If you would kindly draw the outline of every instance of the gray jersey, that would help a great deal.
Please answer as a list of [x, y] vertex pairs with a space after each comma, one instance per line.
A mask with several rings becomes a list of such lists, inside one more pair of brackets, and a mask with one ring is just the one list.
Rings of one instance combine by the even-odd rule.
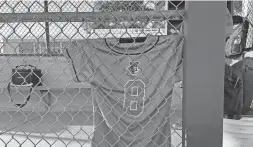
[[169, 120], [170, 114], [170, 106], [173, 88], [174, 83], [182, 80], [182, 70], [183, 38], [181, 35], [176, 35], [158, 36], [148, 35], [144, 43], [118, 43], [117, 39], [91, 39], [87, 40], [73, 41], [71, 45], [67, 50], [66, 55], [73, 64], [73, 73], [76, 75], [75, 82], [90, 82], [94, 91], [93, 95], [94, 113], [94, 120], [95, 130], [92, 145], [94, 147], [138, 147], [142, 146], [149, 147], [169, 147], [171, 142], [170, 139], [170, 124]]

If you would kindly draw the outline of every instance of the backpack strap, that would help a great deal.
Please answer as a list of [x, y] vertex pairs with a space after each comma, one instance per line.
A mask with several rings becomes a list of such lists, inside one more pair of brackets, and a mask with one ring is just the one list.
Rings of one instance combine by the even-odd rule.
[[11, 90], [10, 86], [11, 88], [11, 84], [9, 81], [7, 88], [11, 101], [13, 102], [16, 107], [21, 108], [25, 106], [30, 99], [30, 98], [32, 91], [33, 86], [30, 86], [30, 90], [29, 94], [26, 98], [25, 102], [22, 104], [15, 104], [11, 97]]

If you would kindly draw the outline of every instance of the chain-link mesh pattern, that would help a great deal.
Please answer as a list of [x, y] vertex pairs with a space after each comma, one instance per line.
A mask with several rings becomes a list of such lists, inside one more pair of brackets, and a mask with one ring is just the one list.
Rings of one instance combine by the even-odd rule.
[[[94, 134], [93, 120], [94, 116], [93, 99], [97, 89], [88, 82], [81, 82], [77, 83], [73, 74], [73, 66], [70, 61], [66, 57], [65, 49], [70, 48], [71, 42], [77, 40], [132, 37], [143, 37], [149, 34], [157, 36], [176, 34], [183, 35], [182, 26], [184, 15], [180, 13], [179, 9], [184, 9], [184, 2], [150, 1], [46, 1], [0, 1], [1, 19], [9, 20], [4, 14], [16, 15], [20, 13], [31, 14], [29, 13], [56, 12], [59, 14], [66, 12], [112, 12], [119, 11], [131, 14], [131, 12], [152, 11], [160, 13], [163, 11], [172, 11], [171, 17], [163, 17], [163, 21], [154, 19], [152, 15], [147, 15], [148, 20], [117, 21], [75, 22], [68, 21], [62, 22], [57, 22], [53, 21], [45, 22], [36, 17], [29, 18], [34, 21], [18, 22], [0, 22], [0, 49], [1, 53], [0, 60], [1, 102], [0, 123], [1, 125], [0, 146], [6, 146], [10, 147], [23, 146], [27, 147], [34, 146], [52, 147], [75, 146], [91, 146], [92, 138]], [[182, 84], [179, 82], [174, 85], [171, 83], [168, 87], [173, 90], [172, 95], [168, 97], [168, 101], [171, 101], [171, 111], [166, 121], [171, 121], [170, 135], [163, 137], [172, 139], [169, 144], [175, 147], [182, 146], [183, 141], [182, 134]], [[23, 82], [22, 86], [13, 84], [12, 77], [16, 72], [12, 72], [12, 69], [21, 64], [31, 64], [42, 71], [42, 86], [38, 86], [34, 87]], [[176, 71], [179, 67], [170, 64], [172, 73], [171, 77], [177, 77]], [[25, 106], [20, 109], [13, 104], [25, 103], [24, 102], [30, 94], [30, 98]], [[161, 64], [166, 64], [170, 58], [160, 54]], [[179, 47], [174, 47], [171, 57], [176, 54]], [[106, 68], [114, 74], [113, 66]], [[156, 67], [151, 61], [147, 66]], [[157, 95], [161, 95], [159, 87], [155, 87], [159, 91]], [[163, 75], [156, 74], [154, 76], [163, 77]], [[150, 60], [149, 56], [145, 54], [140, 54], [147, 57]], [[155, 45], [154, 50], [160, 51]], [[120, 20], [120, 16], [113, 16]], [[123, 69], [126, 65], [120, 64]], [[109, 60], [107, 56], [103, 60]], [[175, 58], [181, 59], [181, 55]], [[23, 80], [29, 77], [28, 74]], [[164, 80], [171, 80], [164, 77]], [[113, 91], [113, 87], [109, 90]], [[30, 87], [32, 91], [29, 92]]]

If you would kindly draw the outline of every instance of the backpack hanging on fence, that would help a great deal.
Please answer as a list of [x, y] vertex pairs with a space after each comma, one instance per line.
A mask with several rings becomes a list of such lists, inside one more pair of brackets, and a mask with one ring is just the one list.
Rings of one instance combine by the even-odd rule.
[[241, 57], [244, 52], [247, 52], [252, 49], [252, 47], [246, 48], [246, 44], [249, 30], [248, 30], [250, 26], [252, 27], [253, 25], [249, 19], [248, 18], [248, 17], [250, 13], [248, 13], [245, 17], [239, 16], [237, 15], [233, 16], [233, 24], [234, 26], [237, 25], [233, 30], [231, 34], [227, 37], [226, 42], [225, 50], [226, 58], [232, 59], [236, 59], [239, 57]]
[[235, 59], [239, 57], [237, 56], [241, 56], [243, 52], [243, 47], [241, 43], [241, 41], [243, 33], [243, 24], [239, 24], [233, 31], [231, 35], [228, 37], [226, 41], [225, 52], [226, 57], [230, 59]]
[[[12, 68], [12, 84], [17, 85], [33, 84], [31, 85], [33, 86], [40, 86], [42, 85], [41, 80], [42, 75], [41, 70], [36, 68], [35, 66], [31, 65], [18, 65], [20, 66], [16, 66], [13, 70]], [[24, 68], [21, 68], [22, 67]], [[29, 68], [26, 68], [27, 67]]]
[[241, 118], [243, 103], [243, 92], [242, 87], [243, 87], [241, 78], [237, 75], [229, 65], [225, 64], [225, 68], [224, 83], [224, 115], [226, 118], [239, 119]]
[[[28, 96], [23, 104], [13, 104], [17, 107], [21, 108], [25, 106], [30, 99], [30, 97], [32, 90], [33, 87], [40, 86], [42, 85], [41, 78], [42, 78], [42, 74], [41, 70], [36, 68], [35, 66], [31, 65], [19, 65], [12, 69], [12, 71], [11, 82], [9, 83], [7, 88], [10, 96], [11, 98], [11, 86], [25, 86], [30, 87], [30, 92]], [[11, 100], [13, 103], [12, 97]], [[21, 68], [22, 67], [24, 68]]]
[[250, 108], [253, 98], [253, 58], [249, 57], [246, 57], [241, 60], [233, 65], [232, 66], [233, 69], [236, 73], [241, 74], [242, 79], [243, 83], [243, 106], [242, 113], [243, 115], [247, 115], [247, 113], [252, 109]]

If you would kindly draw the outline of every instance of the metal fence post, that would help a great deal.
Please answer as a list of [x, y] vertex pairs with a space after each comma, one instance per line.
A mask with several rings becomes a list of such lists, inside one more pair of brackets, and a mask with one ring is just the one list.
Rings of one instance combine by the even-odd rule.
[[187, 19], [185, 23], [186, 27], [186, 39], [184, 59], [184, 103], [185, 108], [184, 111], [185, 125], [187, 137], [187, 147], [222, 147], [223, 117], [223, 107], [224, 79], [224, 57], [225, 39], [226, 1], [187, 1], [186, 7]]
[[[51, 54], [50, 43], [50, 35], [49, 22], [45, 22], [45, 29], [46, 41], [47, 55], [50, 55]], [[46, 0], [44, 2], [44, 12], [48, 12], [48, 1]]]

